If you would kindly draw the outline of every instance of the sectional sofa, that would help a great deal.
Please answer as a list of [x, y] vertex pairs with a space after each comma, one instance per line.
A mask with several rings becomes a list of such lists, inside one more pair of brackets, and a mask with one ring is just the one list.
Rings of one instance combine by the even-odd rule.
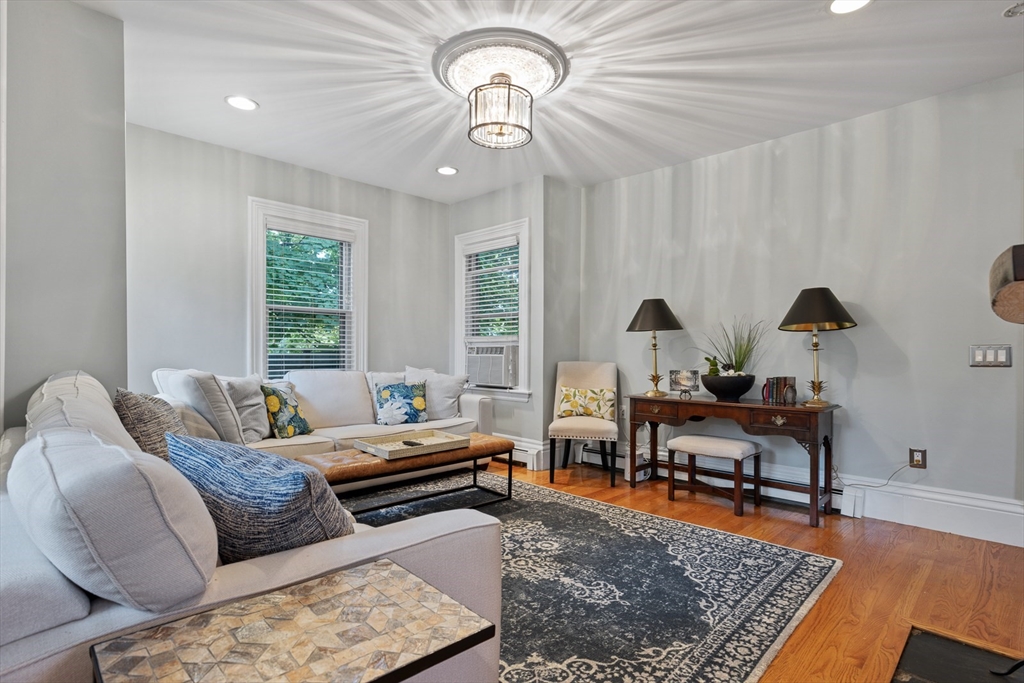
[[[0, 681], [92, 681], [88, 647], [94, 643], [379, 558], [390, 558], [498, 625], [499, 636], [418, 675], [414, 680], [476, 683], [497, 680], [500, 633], [501, 550], [499, 521], [478, 511], [460, 510], [433, 514], [375, 529], [358, 525], [354, 534], [227, 565], [217, 563], [217, 533], [201, 498], [182, 475], [164, 460], [140, 451], [118, 419], [107, 389], [83, 371], [53, 375], [30, 397], [26, 427], [6, 430], [0, 443]], [[335, 438], [348, 438], [349, 432], [339, 432]], [[297, 386], [313, 388], [301, 378]]]

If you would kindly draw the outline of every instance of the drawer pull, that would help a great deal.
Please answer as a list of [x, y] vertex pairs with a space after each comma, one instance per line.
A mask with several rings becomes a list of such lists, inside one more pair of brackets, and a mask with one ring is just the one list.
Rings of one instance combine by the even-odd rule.
[[656, 414], [660, 413], [660, 405], [651, 405], [649, 409], [651, 413]]
[[786, 417], [779, 415], [775, 415], [771, 420], [776, 426], [780, 427], [784, 425], [787, 421]]

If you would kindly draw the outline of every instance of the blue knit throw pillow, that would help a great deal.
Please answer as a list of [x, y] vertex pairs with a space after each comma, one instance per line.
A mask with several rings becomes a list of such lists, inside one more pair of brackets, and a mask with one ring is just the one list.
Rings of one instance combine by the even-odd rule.
[[422, 423], [428, 420], [426, 408], [426, 386], [425, 382], [410, 384], [390, 384], [376, 387], [377, 425], [394, 425], [406, 423]]
[[322, 474], [313, 467], [272, 454], [229, 443], [167, 433], [166, 437], [170, 461], [197, 489], [212, 517], [217, 530], [219, 555], [224, 563], [240, 561], [347, 535], [354, 531], [352, 516], [344, 510]]

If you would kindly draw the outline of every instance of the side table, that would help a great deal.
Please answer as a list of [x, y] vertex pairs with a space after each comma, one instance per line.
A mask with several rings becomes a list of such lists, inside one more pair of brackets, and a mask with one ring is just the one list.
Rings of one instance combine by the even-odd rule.
[[401, 681], [495, 636], [496, 626], [390, 560], [382, 559], [94, 645], [90, 650], [97, 682], [106, 683], [217, 681], [287, 681], [356, 683]]

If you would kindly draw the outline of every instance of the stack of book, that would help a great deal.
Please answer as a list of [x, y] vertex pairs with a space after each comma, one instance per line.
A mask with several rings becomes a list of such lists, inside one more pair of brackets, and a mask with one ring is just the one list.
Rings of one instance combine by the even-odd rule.
[[766, 403], [782, 405], [787, 403], [785, 395], [787, 386], [791, 386], [795, 389], [791, 394], [795, 400], [796, 377], [768, 377], [763, 390], [763, 398]]

